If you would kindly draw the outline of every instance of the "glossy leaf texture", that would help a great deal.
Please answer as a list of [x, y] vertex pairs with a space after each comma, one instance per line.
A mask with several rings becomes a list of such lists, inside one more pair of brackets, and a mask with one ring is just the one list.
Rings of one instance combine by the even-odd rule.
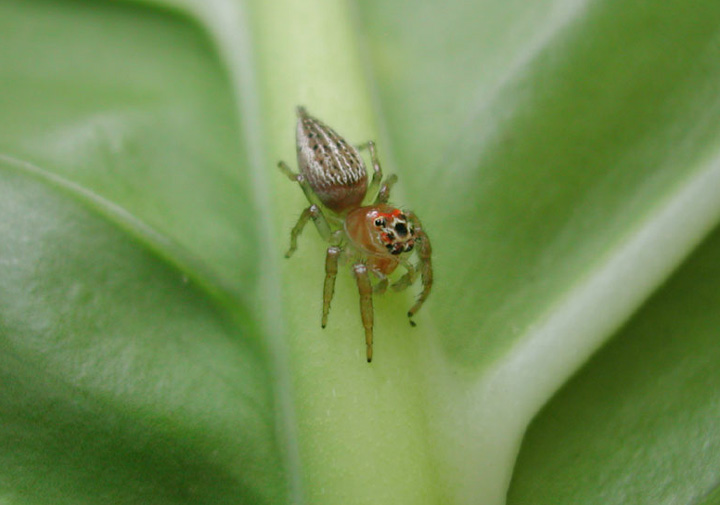
[[1, 272], [0, 327], [2, 354], [0, 401], [0, 502], [20, 503], [278, 503], [287, 495], [276, 417], [270, 359], [252, 317], [251, 294], [258, 277], [258, 248], [251, 220], [238, 219], [252, 207], [247, 173], [239, 169], [245, 157], [226, 79], [206, 38], [195, 26], [168, 14], [110, 2], [1, 2], [0, 7], [0, 111]]
[[[712, 503], [719, 486], [715, 333], [717, 225], [720, 214], [720, 94], [720, 6], [715, 2], [557, 1], [337, 2], [326, 0], [113, 2], [32, 0], [0, 3], [0, 197], [2, 237], [0, 244], [0, 439], [0, 498], [13, 503], [481, 503]], [[436, 287], [412, 329], [405, 318], [414, 291], [376, 297], [376, 360], [366, 365], [356, 286], [343, 270], [326, 330], [319, 327], [325, 245], [309, 227], [292, 259], [282, 259], [290, 230], [306, 202], [300, 190], [274, 168], [279, 158], [294, 164], [294, 108], [301, 103], [355, 144], [375, 138], [385, 172], [399, 175], [392, 202], [417, 212], [433, 240]]]
[[568, 503], [580, 501], [589, 504], [614, 503], [689, 503], [703, 505], [718, 503], [720, 456], [717, 421], [720, 410], [717, 337], [719, 297], [714, 280], [719, 274], [717, 258], [720, 251], [720, 235], [716, 231], [613, 339], [546, 407], [531, 427], [520, 455], [508, 503], [538, 504], [551, 502]]

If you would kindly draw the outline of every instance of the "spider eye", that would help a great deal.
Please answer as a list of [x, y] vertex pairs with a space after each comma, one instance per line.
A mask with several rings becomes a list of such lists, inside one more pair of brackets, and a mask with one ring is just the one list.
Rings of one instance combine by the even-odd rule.
[[384, 227], [386, 223], [385, 219], [381, 218], [379, 218], [374, 221], [375, 226], [380, 227]]

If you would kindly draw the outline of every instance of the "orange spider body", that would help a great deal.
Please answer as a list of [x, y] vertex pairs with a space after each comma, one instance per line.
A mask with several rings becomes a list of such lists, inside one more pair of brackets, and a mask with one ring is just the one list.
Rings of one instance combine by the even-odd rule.
[[407, 218], [402, 211], [385, 204], [370, 206], [357, 208], [348, 213], [345, 219], [344, 226], [345, 232], [355, 246], [359, 248], [368, 255], [368, 264], [372, 263], [371, 270], [377, 269], [386, 275], [390, 274], [401, 264], [396, 256], [403, 253], [412, 251], [415, 243], [415, 228], [407, 222]]
[[[296, 133], [299, 174], [293, 173], [287, 165], [280, 161], [279, 167], [290, 179], [299, 183], [310, 203], [309, 207], [304, 210], [291, 233], [291, 245], [285, 257], [290, 257], [296, 249], [298, 237], [308, 220], [312, 219], [321, 235], [331, 246], [327, 249], [323, 302], [322, 328], [326, 324], [340, 260], [352, 263], [352, 269], [359, 289], [361, 316], [366, 335], [367, 361], [371, 362], [373, 351], [373, 293], [383, 293], [388, 287], [388, 276], [402, 265], [407, 272], [391, 286], [397, 292], [413, 284], [419, 270], [423, 288], [416, 302], [407, 314], [411, 319], [429, 295], [433, 280], [430, 241], [419, 220], [412, 212], [405, 212], [387, 204], [391, 187], [398, 179], [393, 175], [382, 181], [382, 171], [376, 155], [374, 143], [369, 142], [360, 147], [369, 149], [373, 164], [373, 176], [369, 186], [366, 168], [356, 148], [348, 143], [333, 130], [299, 107]], [[406, 258], [415, 249], [420, 261], [415, 266]], [[376, 194], [372, 205], [361, 206], [366, 196]], [[374, 286], [370, 279], [371, 274], [379, 280]]]

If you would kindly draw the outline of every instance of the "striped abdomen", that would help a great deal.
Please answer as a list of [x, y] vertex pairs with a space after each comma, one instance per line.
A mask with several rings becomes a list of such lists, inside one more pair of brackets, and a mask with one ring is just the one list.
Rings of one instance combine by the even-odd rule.
[[325, 206], [338, 213], [360, 206], [367, 190], [367, 173], [363, 162], [356, 149], [329, 127], [320, 121], [308, 115], [304, 108], [299, 107], [297, 129], [297, 157], [300, 171], [314, 192]]

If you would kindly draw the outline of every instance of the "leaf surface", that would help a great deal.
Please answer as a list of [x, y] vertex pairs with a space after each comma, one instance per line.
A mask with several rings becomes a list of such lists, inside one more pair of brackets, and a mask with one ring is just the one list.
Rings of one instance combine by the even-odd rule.
[[[711, 345], [716, 270], [712, 261], [720, 204], [719, 99], [720, 7], [708, 0], [693, 6], [674, 0], [652, 9], [640, 1], [449, 2], [378, 2], [183, 0], [128, 3], [35, 0], [0, 4], [0, 163], [2, 222], [0, 328], [4, 461], [0, 493], [19, 503], [503, 503], [512, 477], [509, 503], [711, 502], [715, 488], [715, 392]], [[400, 175], [391, 201], [418, 214], [433, 241], [436, 284], [413, 329], [404, 317], [416, 290], [375, 298], [375, 361], [366, 365], [355, 282], [342, 270], [326, 331], [319, 326], [325, 244], [308, 227], [293, 258], [282, 261], [289, 231], [306, 203], [301, 191], [274, 167], [280, 158], [294, 165], [294, 107], [302, 104], [356, 145], [375, 138], [385, 172]], [[567, 383], [534, 422], [513, 475], [524, 432], [541, 408]]]

